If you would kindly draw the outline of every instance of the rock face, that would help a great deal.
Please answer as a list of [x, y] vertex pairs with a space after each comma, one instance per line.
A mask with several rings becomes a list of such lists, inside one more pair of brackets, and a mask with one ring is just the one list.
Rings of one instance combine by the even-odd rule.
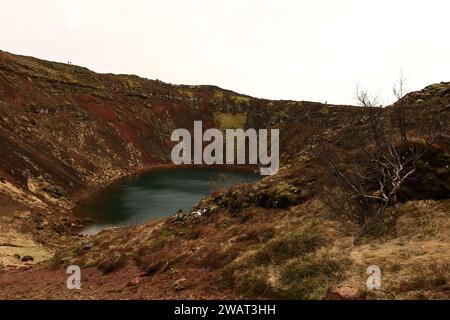
[[[343, 155], [355, 152], [355, 144], [369, 133], [368, 110], [359, 107], [327, 105], [310, 102], [276, 101], [257, 99], [213, 86], [178, 86], [127, 75], [98, 74], [81, 67], [14, 55], [0, 51], [0, 232], [0, 259], [0, 269], [7, 265], [31, 268], [23, 271], [2, 274], [0, 281], [0, 298], [31, 297], [74, 298], [65, 288], [65, 267], [73, 263], [87, 270], [86, 286], [75, 298], [199, 298], [227, 299], [232, 297], [307, 299], [362, 299], [365, 293], [356, 284], [345, 282], [329, 289], [330, 284], [366, 276], [362, 274], [371, 263], [379, 264], [383, 274], [383, 291], [371, 292], [377, 299], [407, 296], [414, 292], [433, 298], [448, 298], [450, 231], [449, 213], [450, 175], [450, 143], [448, 134], [440, 136], [435, 148], [416, 170], [419, 174], [402, 193], [395, 210], [396, 218], [374, 231], [385, 235], [357, 241], [352, 235], [357, 233], [355, 226], [335, 218], [323, 199], [331, 191], [325, 180], [330, 174], [316, 150], [323, 144], [334, 145]], [[148, 223], [134, 228], [113, 228], [86, 240], [71, 235], [83, 222], [72, 213], [75, 202], [120, 177], [159, 165], [170, 166], [171, 132], [178, 128], [192, 129], [194, 120], [201, 120], [206, 127], [224, 129], [231, 128], [280, 129], [280, 170], [277, 174], [250, 185], [243, 185], [215, 193], [204, 199], [191, 212], [180, 212], [172, 218]], [[450, 83], [440, 83], [410, 94], [394, 105], [377, 111], [389, 130], [395, 122], [395, 112], [400, 104], [408, 109], [409, 129], [413, 131], [441, 122], [447, 129], [450, 122]], [[35, 268], [28, 266], [46, 260], [52, 268]], [[98, 285], [110, 280], [114, 288]]]
[[[132, 76], [103, 74], [97, 74], [85, 68], [15, 55], [0, 51], [0, 204], [0, 216], [16, 220], [16, 224], [31, 230], [41, 229], [41, 240], [47, 241], [56, 228], [58, 234], [65, 233], [75, 226], [70, 210], [78, 199], [85, 196], [120, 177], [153, 165], [170, 163], [170, 152], [173, 144], [170, 140], [171, 132], [179, 127], [192, 130], [194, 120], [202, 120], [205, 127], [232, 128], [238, 127], [267, 128], [281, 128], [281, 146], [284, 158], [289, 159], [291, 153], [297, 153], [301, 143], [313, 133], [324, 132], [331, 126], [341, 123], [352, 114], [356, 115], [360, 110], [354, 107], [330, 106], [309, 102], [275, 101], [256, 99], [212, 86], [178, 86]], [[32, 221], [23, 217], [24, 210], [38, 211], [42, 216], [33, 215]], [[309, 129], [313, 124], [313, 132], [299, 134], [306, 123]], [[64, 215], [72, 221], [60, 221], [60, 217]], [[293, 134], [299, 137], [295, 143], [290, 138]], [[9, 210], [9, 206], [15, 208], [21, 210]]]
[[[97, 74], [85, 68], [15, 55], [0, 51], [0, 202], [35, 209], [45, 213], [57, 210], [67, 211], [72, 208], [76, 200], [122, 176], [156, 164], [170, 163], [170, 152], [173, 145], [169, 138], [174, 129], [185, 128], [192, 130], [194, 120], [201, 120], [205, 127], [232, 128], [279, 128], [281, 133], [280, 143], [282, 163], [293, 162], [307, 149], [322, 139], [335, 139], [337, 144], [349, 144], [358, 128], [364, 129], [365, 109], [348, 106], [334, 106], [311, 102], [273, 101], [253, 98], [211, 86], [178, 86], [132, 76], [103, 74]], [[425, 89], [423, 93], [408, 96], [406, 101], [416, 107], [416, 115], [423, 123], [431, 113], [438, 113], [442, 120], [449, 118], [449, 111], [445, 104], [448, 84], [441, 84]], [[53, 228], [56, 222], [50, 219], [47, 228]], [[8, 210], [3, 206], [0, 213], [6, 214]], [[66, 230], [69, 224], [57, 227]], [[419, 98], [425, 102], [416, 103]]]

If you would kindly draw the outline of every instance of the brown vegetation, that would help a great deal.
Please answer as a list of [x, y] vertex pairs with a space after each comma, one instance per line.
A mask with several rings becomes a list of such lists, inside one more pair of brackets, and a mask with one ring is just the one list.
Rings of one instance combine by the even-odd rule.
[[[4, 267], [0, 274], [1, 298], [81, 298], [92, 299], [131, 298], [156, 299], [179, 298], [258, 298], [319, 299], [326, 296], [329, 288], [345, 281], [357, 287], [364, 297], [396, 299], [407, 298], [449, 299], [450, 144], [448, 132], [450, 120], [450, 83], [436, 84], [406, 95], [393, 105], [383, 109], [325, 105], [311, 102], [271, 101], [252, 98], [211, 86], [176, 86], [132, 76], [101, 75], [76, 66], [53, 63], [0, 52], [0, 226], [14, 230], [7, 242], [14, 245], [27, 238], [26, 246], [35, 250], [36, 267], [26, 263], [14, 263]], [[221, 188], [198, 204], [195, 216], [190, 212], [139, 226], [106, 230], [94, 237], [77, 237], [76, 232], [85, 222], [70, 211], [78, 200], [120, 177], [159, 164], [168, 164], [170, 153], [170, 133], [175, 128], [192, 126], [193, 120], [202, 120], [207, 127], [244, 125], [249, 128], [280, 128], [281, 167], [278, 174], [250, 185], [241, 185], [228, 190]], [[82, 291], [70, 291], [65, 288], [65, 267], [77, 263], [82, 269]], [[365, 287], [367, 266], [379, 265], [382, 271], [382, 289], [371, 291]], [[8, 246], [5, 256], [14, 255], [14, 246]], [[336, 208], [337, 203], [346, 207]]]

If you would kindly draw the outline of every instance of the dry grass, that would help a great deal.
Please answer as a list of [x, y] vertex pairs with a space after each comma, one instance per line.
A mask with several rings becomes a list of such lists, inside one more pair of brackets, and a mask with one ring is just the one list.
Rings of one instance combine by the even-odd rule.
[[[255, 207], [243, 210], [240, 215], [235, 215], [223, 209], [203, 222], [193, 224], [177, 225], [167, 222], [124, 230], [108, 231], [95, 237], [92, 250], [85, 252], [70, 252], [65, 255], [79, 260], [88, 265], [97, 267], [105, 273], [119, 271], [128, 263], [136, 264], [143, 273], [156, 279], [176, 270], [182, 273], [192, 270], [218, 290], [232, 290], [237, 298], [322, 299], [328, 288], [343, 281], [351, 281], [358, 284], [362, 291], [366, 291], [368, 298], [396, 299], [409, 298], [448, 298], [450, 273], [450, 236], [449, 201], [412, 201], [397, 207], [394, 232], [377, 238], [368, 237], [355, 244], [355, 237], [341, 223], [332, 219], [320, 201], [315, 200], [284, 210]], [[380, 290], [369, 291], [366, 287], [366, 268], [371, 265], [378, 265], [382, 273], [382, 286]]]
[[[382, 286], [381, 290], [370, 292], [369, 298], [449, 298], [450, 264], [450, 207], [448, 201], [413, 201], [400, 206], [397, 211], [401, 216], [397, 221], [396, 228], [397, 234], [391, 239], [367, 244], [356, 247], [351, 251], [351, 256], [355, 263], [353, 275], [361, 274], [367, 266], [372, 264], [380, 266], [382, 273]], [[360, 276], [359, 280], [363, 284], [365, 278]]]

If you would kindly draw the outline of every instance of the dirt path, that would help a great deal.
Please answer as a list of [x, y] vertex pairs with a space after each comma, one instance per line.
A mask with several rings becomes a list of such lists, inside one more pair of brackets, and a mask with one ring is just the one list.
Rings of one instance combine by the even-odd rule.
[[105, 275], [95, 268], [82, 269], [81, 290], [68, 290], [66, 284], [68, 276], [65, 269], [53, 271], [38, 269], [0, 271], [0, 299], [105, 299], [233, 299], [231, 292], [226, 291], [218, 292], [217, 286], [210, 285], [214, 282], [214, 275], [210, 275], [200, 269], [184, 269], [182, 273], [176, 270], [171, 270], [163, 274], [159, 274], [152, 277], [141, 277], [136, 267], [130, 265], [116, 272]]

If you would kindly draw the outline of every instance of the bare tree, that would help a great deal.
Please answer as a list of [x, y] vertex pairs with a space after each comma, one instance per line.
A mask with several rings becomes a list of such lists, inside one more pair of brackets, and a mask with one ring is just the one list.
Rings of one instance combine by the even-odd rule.
[[407, 132], [406, 109], [404, 105], [403, 100], [407, 92], [405, 87], [406, 79], [404, 75], [403, 68], [401, 68], [400, 74], [398, 80], [394, 84], [392, 88], [392, 92], [397, 100], [397, 105], [394, 111], [394, 115], [400, 135], [403, 143], [407, 143]]
[[[357, 86], [356, 97], [361, 106], [367, 110], [369, 132], [365, 138], [359, 137], [357, 148], [341, 162], [334, 152], [327, 152], [325, 158], [336, 179], [338, 186], [335, 198], [331, 203], [331, 209], [339, 210], [338, 214], [362, 226], [360, 235], [367, 233], [372, 226], [384, 218], [387, 207], [394, 207], [398, 200], [397, 196], [405, 182], [416, 170], [415, 163], [428, 152], [430, 145], [413, 142], [408, 137], [405, 113], [402, 109], [401, 120], [394, 128], [387, 127], [386, 122], [383, 118], [384, 110], [377, 108], [378, 102], [377, 97], [371, 96], [368, 92]], [[397, 92], [400, 97], [403, 93], [403, 79]]]
[[405, 85], [407, 80], [404, 74], [403, 69], [404, 68], [401, 68], [398, 80], [394, 84], [392, 88], [393, 93], [397, 100], [401, 100], [406, 94], [407, 93]]

